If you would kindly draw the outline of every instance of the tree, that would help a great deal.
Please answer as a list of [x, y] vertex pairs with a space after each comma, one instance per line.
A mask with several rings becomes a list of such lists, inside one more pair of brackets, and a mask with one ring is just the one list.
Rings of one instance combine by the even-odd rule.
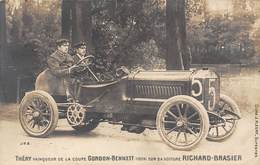
[[72, 42], [75, 43], [79, 42], [80, 41], [85, 41], [89, 44], [87, 44], [88, 50], [92, 50], [92, 25], [91, 6], [91, 0], [76, 0], [73, 2], [72, 15]]
[[63, 0], [62, 3], [62, 15], [61, 19], [62, 33], [62, 38], [70, 39], [71, 27], [71, 11], [72, 1], [70, 0]]
[[5, 56], [6, 56], [6, 23], [5, 6], [5, 1], [0, 0], [0, 20], [1, 24], [0, 29], [0, 87], [1, 85], [0, 92], [0, 101], [3, 101], [5, 96], [5, 85], [3, 79], [5, 77], [6, 63], [5, 65], [6, 60]]
[[86, 41], [87, 43], [88, 51], [89, 49], [91, 53], [93, 48], [92, 45], [92, 26], [91, 5], [92, 0], [73, 0], [75, 1], [69, 0], [63, 0], [62, 3], [62, 37], [64, 38], [71, 39], [73, 44], [82, 41]]
[[190, 59], [187, 52], [186, 43], [186, 31], [185, 10], [185, 1], [181, 0], [166, 0], [166, 40], [167, 42], [166, 69], [172, 70], [173, 69], [189, 69]]

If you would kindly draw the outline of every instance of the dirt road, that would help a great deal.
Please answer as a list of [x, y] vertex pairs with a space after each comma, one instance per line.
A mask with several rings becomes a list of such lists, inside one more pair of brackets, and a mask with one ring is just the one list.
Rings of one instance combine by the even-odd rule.
[[[21, 164], [69, 164], [67, 165], [76, 164], [174, 164], [223, 164], [257, 164], [257, 160], [254, 156], [254, 147], [255, 141], [254, 136], [254, 114], [251, 115], [243, 113], [243, 118], [239, 123], [238, 127], [234, 135], [227, 140], [219, 143], [216, 142], [204, 141], [192, 151], [179, 151], [173, 150], [162, 141], [156, 131], [148, 130], [139, 135], [120, 131], [120, 126], [112, 125], [105, 123], [100, 124], [94, 131], [84, 134], [78, 134], [68, 125], [66, 120], [60, 120], [55, 132], [49, 138], [34, 138], [28, 137], [22, 129], [15, 115], [17, 105], [3, 106], [9, 108], [8, 114], [1, 111], [0, 124], [1, 136], [0, 165]], [[236, 161], [205, 160], [203, 161], [183, 161], [183, 155], [189, 157], [189, 155], [215, 156], [222, 155], [236, 155], [241, 156], [242, 160]], [[107, 160], [108, 157], [118, 160]], [[124, 161], [118, 159], [129, 159]]]

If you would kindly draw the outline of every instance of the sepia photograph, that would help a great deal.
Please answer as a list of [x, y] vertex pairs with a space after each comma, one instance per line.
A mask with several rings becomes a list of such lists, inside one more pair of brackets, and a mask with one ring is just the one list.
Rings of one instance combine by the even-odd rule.
[[260, 6], [260, 0], [0, 0], [0, 165], [99, 165], [103, 164], [166, 165], [170, 164], [183, 165], [260, 165]]

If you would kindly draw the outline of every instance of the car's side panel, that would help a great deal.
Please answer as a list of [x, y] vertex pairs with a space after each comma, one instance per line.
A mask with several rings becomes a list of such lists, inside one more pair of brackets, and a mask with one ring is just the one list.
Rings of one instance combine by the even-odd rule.
[[58, 76], [53, 75], [49, 69], [47, 69], [45, 70], [39, 74], [36, 80], [35, 85], [35, 89], [38, 90], [42, 90], [50, 94], [51, 95], [65, 95], [65, 90], [64, 83], [63, 79], [56, 77]]
[[113, 82], [111, 83], [95, 85], [86, 85], [81, 87], [80, 102], [81, 104], [86, 105], [89, 107], [94, 107], [88, 109], [91, 111], [103, 113], [118, 113], [122, 112], [125, 108], [125, 106], [124, 101], [126, 97], [125, 92], [126, 94], [127, 84], [127, 79], [121, 79], [123, 80]]

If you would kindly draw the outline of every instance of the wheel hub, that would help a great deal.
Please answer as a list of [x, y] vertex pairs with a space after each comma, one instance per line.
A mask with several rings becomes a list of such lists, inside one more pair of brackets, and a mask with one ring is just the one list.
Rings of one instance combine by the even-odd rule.
[[179, 119], [176, 124], [178, 127], [186, 126], [187, 125], [187, 121], [183, 118], [179, 118]]
[[40, 116], [40, 112], [36, 111], [34, 112], [33, 113], [33, 117], [36, 118]]

